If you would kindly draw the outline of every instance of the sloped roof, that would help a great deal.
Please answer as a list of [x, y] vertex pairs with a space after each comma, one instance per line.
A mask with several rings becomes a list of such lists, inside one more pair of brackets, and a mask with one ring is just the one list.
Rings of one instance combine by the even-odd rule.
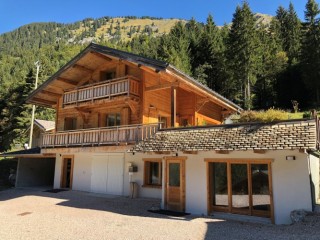
[[36, 148], [26, 149], [21, 150], [5, 153], [0, 154], [0, 157], [20, 158], [26, 157], [35, 158], [55, 158], [55, 154], [45, 154], [41, 153], [41, 148], [39, 147], [34, 147]]
[[1, 154], [0, 156], [10, 157], [14, 157], [16, 156], [28, 154], [28, 155], [33, 154], [40, 154], [41, 150], [40, 147], [35, 147], [37, 148], [26, 149], [10, 152]]
[[274, 123], [249, 123], [243, 124], [221, 125], [206, 127], [198, 127], [179, 129], [175, 129], [161, 130], [155, 134], [153, 138], [141, 142], [131, 149], [132, 152], [155, 152], [178, 151], [197, 151], [220, 150], [259, 150], [302, 149], [316, 149], [316, 124], [314, 120], [300, 120], [298, 121], [285, 121]]
[[46, 120], [35, 119], [35, 124], [39, 127], [45, 131], [49, 131], [55, 129], [55, 123], [54, 121], [50, 121]]
[[[180, 77], [186, 81], [190, 83], [199, 88], [207, 94], [222, 102], [227, 106], [237, 111], [242, 110], [241, 107], [211, 89], [200, 83], [191, 77], [179, 70], [173, 66], [166, 62], [145, 57], [135, 54], [92, 43], [90, 43], [87, 47], [71, 60], [58, 70], [58, 71], [42, 84], [28, 96], [27, 101], [28, 103], [32, 103], [41, 104], [35, 100], [36, 95], [41, 93], [47, 87], [67, 70], [71, 68], [82, 58], [88, 53], [95, 52], [103, 55], [112, 57], [121, 60], [125, 60], [133, 63], [139, 66], [145, 66], [152, 69], [157, 72], [164, 71], [169, 71]], [[54, 103], [49, 101], [48, 103], [44, 103], [41, 105], [50, 107]]]

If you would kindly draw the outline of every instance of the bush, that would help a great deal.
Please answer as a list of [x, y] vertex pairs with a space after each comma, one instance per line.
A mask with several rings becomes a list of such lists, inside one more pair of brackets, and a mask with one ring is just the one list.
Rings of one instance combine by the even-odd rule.
[[287, 120], [288, 118], [288, 113], [282, 110], [274, 109], [270, 109], [266, 111], [245, 111], [240, 114], [239, 122], [271, 122], [283, 120]]
[[303, 118], [311, 118], [311, 112], [304, 112], [303, 114]]

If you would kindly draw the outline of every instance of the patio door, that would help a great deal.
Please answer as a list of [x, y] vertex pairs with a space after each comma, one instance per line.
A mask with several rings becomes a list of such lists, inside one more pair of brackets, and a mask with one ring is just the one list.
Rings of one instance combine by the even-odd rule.
[[240, 161], [234, 160], [213, 162], [213, 159], [212, 162], [208, 162], [208, 177], [209, 191], [208, 195], [209, 207], [209, 211], [221, 211], [239, 214], [259, 216], [273, 218], [272, 190], [271, 181], [271, 162], [251, 161]]
[[68, 188], [72, 189], [73, 173], [73, 156], [63, 156], [62, 159], [62, 170], [60, 187], [63, 188]]
[[176, 157], [178, 158], [168, 158], [166, 161], [166, 194], [165, 201], [166, 209], [168, 210], [177, 211], [181, 211], [181, 212], [185, 211], [185, 158], [180, 158]]

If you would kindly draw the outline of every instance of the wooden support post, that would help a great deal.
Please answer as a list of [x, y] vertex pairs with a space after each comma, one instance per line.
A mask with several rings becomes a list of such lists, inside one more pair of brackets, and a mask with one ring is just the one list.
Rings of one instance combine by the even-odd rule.
[[175, 127], [176, 119], [176, 105], [177, 107], [176, 100], [176, 88], [177, 87], [173, 86], [171, 88], [171, 127]]

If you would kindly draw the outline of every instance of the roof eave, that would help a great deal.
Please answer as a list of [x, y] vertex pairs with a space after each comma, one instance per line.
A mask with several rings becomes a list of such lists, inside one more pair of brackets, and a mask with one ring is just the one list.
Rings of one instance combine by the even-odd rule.
[[193, 78], [181, 71], [172, 65], [170, 63], [167, 68], [169, 70], [176, 73], [178, 75], [179, 75], [186, 80], [200, 88], [209, 94], [214, 96], [219, 99], [219, 100], [230, 108], [239, 113], [243, 110], [242, 108], [228, 99], [224, 97], [218, 93], [204, 85], [199, 82]]

